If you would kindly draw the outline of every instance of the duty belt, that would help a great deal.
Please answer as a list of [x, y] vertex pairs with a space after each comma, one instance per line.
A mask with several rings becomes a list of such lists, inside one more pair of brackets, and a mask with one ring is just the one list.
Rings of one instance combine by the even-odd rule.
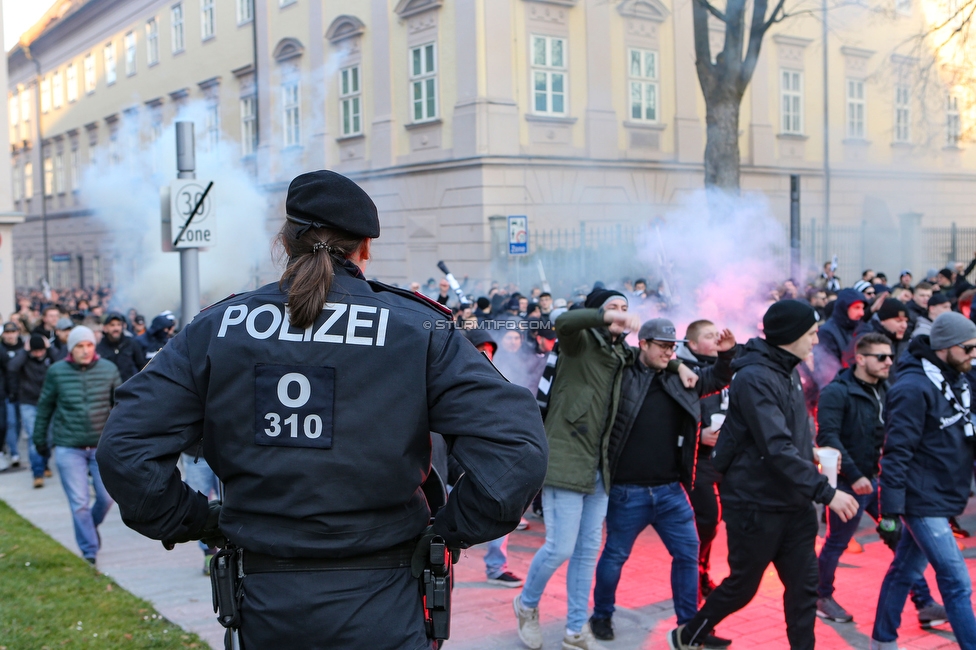
[[285, 558], [244, 550], [242, 556], [243, 560], [242, 565], [244, 575], [260, 573], [322, 571], [347, 570], [390, 569], [410, 567], [413, 554], [417, 545], [417, 540], [409, 540], [396, 546], [371, 553], [343, 558], [317, 558], [309, 557]]

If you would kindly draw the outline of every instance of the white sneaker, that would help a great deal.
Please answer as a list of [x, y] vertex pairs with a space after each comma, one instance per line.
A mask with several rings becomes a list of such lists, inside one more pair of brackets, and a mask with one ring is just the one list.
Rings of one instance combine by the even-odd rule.
[[593, 636], [588, 622], [584, 624], [580, 633], [573, 635], [565, 634], [562, 644], [563, 650], [606, 650], [606, 646], [599, 644]]
[[0, 452], [0, 471], [5, 471], [9, 465], [7, 460], [6, 455]]
[[539, 620], [539, 612], [538, 608], [523, 608], [521, 604], [521, 595], [517, 595], [513, 602], [513, 606], [518, 622], [518, 633], [521, 640], [527, 647], [533, 650], [538, 650], [542, 648], [543, 642]]
[[906, 650], [905, 648], [901, 648], [898, 646], [896, 641], [888, 642], [884, 642], [878, 641], [872, 638], [870, 646], [871, 650]]

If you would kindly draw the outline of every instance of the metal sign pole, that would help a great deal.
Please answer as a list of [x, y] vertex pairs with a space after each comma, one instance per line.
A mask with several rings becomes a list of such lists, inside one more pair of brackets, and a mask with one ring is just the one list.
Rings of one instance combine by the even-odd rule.
[[[181, 298], [182, 308], [181, 319], [183, 327], [187, 324], [200, 312], [199, 252], [197, 248], [185, 248], [180, 250], [181, 290]], [[194, 126], [192, 122], [176, 122], [177, 171], [179, 179], [195, 179], [195, 151]]]

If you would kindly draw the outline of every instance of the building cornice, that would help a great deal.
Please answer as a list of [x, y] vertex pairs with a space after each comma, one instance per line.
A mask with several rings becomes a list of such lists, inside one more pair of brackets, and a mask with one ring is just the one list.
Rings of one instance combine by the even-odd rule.
[[348, 39], [360, 36], [365, 32], [365, 25], [358, 17], [347, 15], [341, 15], [334, 20], [326, 32], [325, 37], [330, 43], [335, 44]]

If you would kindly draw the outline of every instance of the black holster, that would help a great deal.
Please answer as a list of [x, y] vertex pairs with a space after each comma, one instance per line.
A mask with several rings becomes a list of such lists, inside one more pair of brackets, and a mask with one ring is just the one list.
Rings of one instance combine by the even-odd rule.
[[214, 612], [218, 615], [217, 620], [224, 628], [237, 629], [240, 624], [240, 599], [242, 592], [241, 550], [235, 546], [229, 544], [212, 556], [211, 563], [211, 580]]
[[422, 583], [425, 617], [425, 625], [428, 638], [439, 641], [447, 640], [450, 635], [451, 593], [453, 576], [452, 559], [450, 551], [442, 538], [436, 537], [431, 541], [428, 562], [423, 572]]

